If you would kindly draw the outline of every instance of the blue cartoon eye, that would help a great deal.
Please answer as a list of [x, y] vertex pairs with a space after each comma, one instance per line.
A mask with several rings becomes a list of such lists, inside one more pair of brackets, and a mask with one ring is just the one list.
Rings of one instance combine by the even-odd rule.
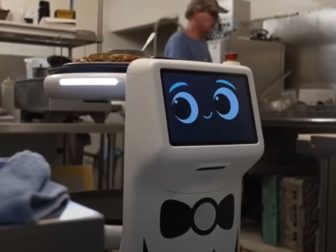
[[237, 115], [239, 111], [239, 106], [237, 97], [233, 91], [232, 91], [228, 88], [222, 87], [217, 90], [214, 95], [214, 102], [217, 114], [221, 117], [226, 120], [233, 120]]
[[175, 115], [177, 119], [181, 122], [185, 124], [190, 124], [194, 122], [197, 118], [199, 112], [198, 105], [194, 97], [190, 94], [186, 92], [178, 92], [174, 97], [172, 101], [172, 104]]

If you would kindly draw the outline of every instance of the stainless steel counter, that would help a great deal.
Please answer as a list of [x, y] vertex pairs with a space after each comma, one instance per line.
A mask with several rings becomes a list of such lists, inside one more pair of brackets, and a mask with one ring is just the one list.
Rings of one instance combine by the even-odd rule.
[[302, 104], [298, 104], [288, 109], [283, 111], [261, 111], [261, 118], [263, 126], [278, 126], [289, 127], [312, 128], [321, 128], [323, 129], [328, 128], [336, 130], [336, 105], [323, 105], [309, 106]]
[[32, 123], [10, 122], [0, 122], [0, 134], [7, 134], [30, 133], [35, 133], [33, 134], [39, 133], [43, 134], [48, 133], [111, 133], [122, 132], [124, 129], [124, 125], [120, 124], [88, 123]]
[[323, 118], [301, 117], [279, 117], [275, 116], [273, 117], [262, 117], [261, 121], [263, 126], [285, 127], [307, 128], [311, 128], [328, 129], [334, 130], [336, 133], [336, 117], [334, 118]]
[[1, 251], [9, 251], [13, 252], [30, 251], [38, 252], [51, 251], [59, 251], [104, 252], [104, 218], [100, 213], [71, 201], [70, 201], [61, 215], [57, 218], [51, 218], [38, 221], [36, 224], [32, 225], [17, 224], [0, 226], [0, 235]]

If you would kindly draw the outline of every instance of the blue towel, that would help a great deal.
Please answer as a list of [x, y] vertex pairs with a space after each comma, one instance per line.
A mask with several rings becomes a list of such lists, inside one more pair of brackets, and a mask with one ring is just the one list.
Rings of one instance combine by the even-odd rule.
[[4, 158], [0, 159], [0, 224], [29, 223], [33, 223], [41, 219], [48, 217], [56, 217], [63, 211], [69, 199], [69, 196], [67, 188], [50, 180], [50, 166], [40, 154], [35, 153], [28, 151], [24, 151], [16, 154], [9, 158]]

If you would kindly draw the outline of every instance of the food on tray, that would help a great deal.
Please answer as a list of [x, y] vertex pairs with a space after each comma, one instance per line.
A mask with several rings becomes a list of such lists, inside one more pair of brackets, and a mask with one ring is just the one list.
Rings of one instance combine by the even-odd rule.
[[92, 54], [88, 56], [86, 56], [76, 61], [79, 62], [132, 62], [132, 61], [143, 57], [144, 56], [134, 55], [136, 54], [118, 53], [95, 53], [97, 54]]

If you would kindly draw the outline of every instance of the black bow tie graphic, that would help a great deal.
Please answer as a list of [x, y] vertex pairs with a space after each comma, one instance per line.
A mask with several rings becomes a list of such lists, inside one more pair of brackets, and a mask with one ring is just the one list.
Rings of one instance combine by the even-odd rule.
[[[193, 231], [200, 235], [208, 235], [215, 229], [216, 225], [220, 226], [222, 229], [229, 230], [232, 228], [234, 220], [234, 196], [231, 194], [226, 197], [217, 205], [216, 201], [210, 198], [204, 198], [195, 203], [195, 205], [191, 208], [186, 204], [182, 202], [175, 200], [168, 200], [163, 203], [161, 207], [160, 218], [160, 228], [162, 236], [166, 238], [175, 238], [184, 234], [192, 227]], [[214, 222], [209, 229], [205, 230], [198, 228], [194, 221], [194, 217], [195, 213], [199, 207], [206, 203], [211, 204], [215, 209], [216, 213], [216, 217]]]

